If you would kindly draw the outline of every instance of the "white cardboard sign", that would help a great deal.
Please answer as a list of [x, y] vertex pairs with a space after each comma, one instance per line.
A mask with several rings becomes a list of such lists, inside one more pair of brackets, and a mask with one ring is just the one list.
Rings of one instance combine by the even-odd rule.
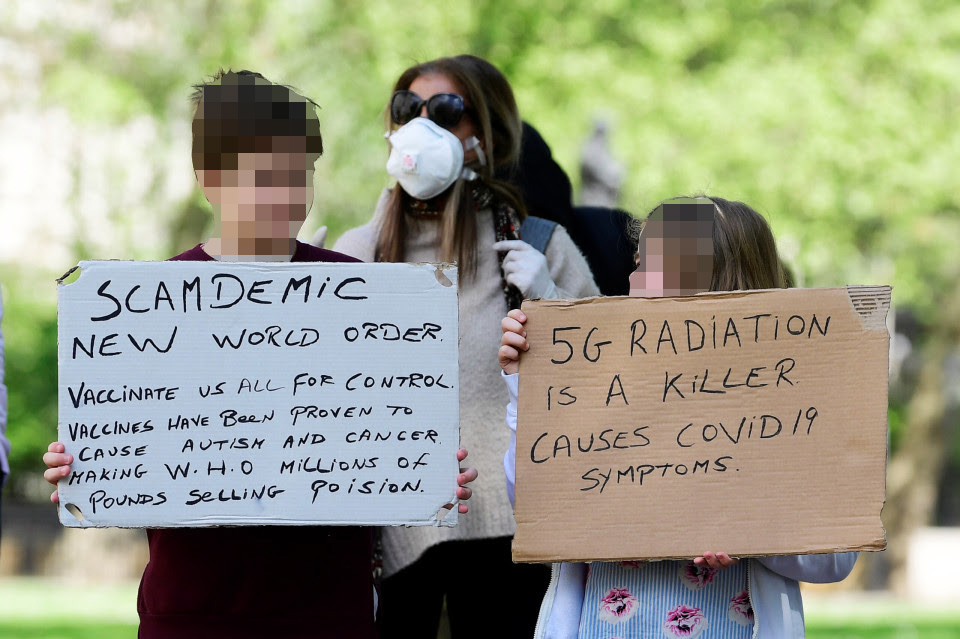
[[59, 436], [75, 459], [71, 474], [59, 482], [60, 520], [65, 526], [176, 527], [180, 526], [349, 524], [366, 525], [456, 525], [456, 509], [441, 509], [455, 498], [459, 438], [457, 273], [455, 267], [405, 264], [156, 262], [85, 261], [75, 282], [58, 286]]

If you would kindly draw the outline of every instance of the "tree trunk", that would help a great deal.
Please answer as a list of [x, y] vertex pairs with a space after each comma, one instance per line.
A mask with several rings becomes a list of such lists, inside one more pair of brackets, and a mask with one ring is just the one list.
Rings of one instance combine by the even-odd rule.
[[948, 426], [945, 422], [947, 403], [944, 386], [944, 367], [946, 355], [956, 349], [960, 335], [960, 281], [939, 311], [936, 323], [922, 350], [922, 363], [915, 388], [908, 404], [904, 436], [898, 450], [890, 460], [887, 475], [887, 499], [882, 516], [887, 534], [888, 546], [885, 559], [889, 567], [888, 587], [902, 594], [906, 589], [906, 568], [909, 537], [916, 528], [932, 524], [937, 502], [938, 492], [949, 450], [947, 444]]

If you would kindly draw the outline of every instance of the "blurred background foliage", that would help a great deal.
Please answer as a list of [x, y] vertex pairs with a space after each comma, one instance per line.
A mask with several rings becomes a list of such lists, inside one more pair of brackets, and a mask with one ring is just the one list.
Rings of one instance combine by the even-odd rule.
[[[666, 197], [703, 192], [748, 202], [766, 215], [800, 286], [893, 283], [895, 305], [911, 330], [891, 403], [892, 457], [886, 525], [898, 529], [898, 503], [920, 503], [920, 511], [903, 510], [922, 523], [957, 515], [956, 499], [939, 491], [960, 465], [960, 439], [955, 435], [957, 328], [960, 324], [960, 199], [954, 174], [960, 161], [960, 4], [947, 0], [689, 0], [677, 2], [531, 0], [446, 2], [206, 0], [149, 4], [126, 0], [14, 0], [0, 5], [0, 188], [0, 278], [3, 284], [14, 479], [7, 488], [23, 496], [38, 495], [38, 453], [54, 435], [56, 419], [55, 278], [81, 258], [163, 259], [200, 241], [211, 216], [194, 183], [189, 151], [190, 85], [219, 68], [254, 69], [275, 81], [291, 84], [318, 102], [326, 152], [318, 164], [316, 201], [302, 237], [327, 224], [330, 244], [345, 230], [369, 219], [381, 188], [387, 185], [382, 113], [395, 77], [411, 63], [467, 51], [493, 61], [512, 82], [523, 117], [539, 129], [578, 190], [580, 150], [598, 118], [609, 124], [612, 154], [626, 167], [620, 206], [640, 216]], [[844, 392], [859, 392], [854, 379]]]

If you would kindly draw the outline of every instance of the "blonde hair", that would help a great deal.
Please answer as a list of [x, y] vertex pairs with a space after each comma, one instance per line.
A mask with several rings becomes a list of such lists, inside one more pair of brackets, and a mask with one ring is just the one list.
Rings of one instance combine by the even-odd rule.
[[716, 197], [708, 197], [714, 202], [716, 211], [713, 233], [713, 271], [710, 291], [722, 291], [785, 288], [787, 284], [772, 232], [765, 219], [750, 207], [740, 201], [730, 201]]
[[[764, 218], [756, 211], [742, 202], [709, 196], [698, 196], [697, 199], [709, 199], [714, 205], [714, 221], [712, 234], [713, 262], [710, 291], [724, 291], [787, 288], [790, 284], [785, 275], [772, 232]], [[633, 234], [638, 240], [643, 227], [651, 214], [664, 204], [668, 204], [672, 200], [666, 200], [652, 210], [643, 221], [634, 224]]]

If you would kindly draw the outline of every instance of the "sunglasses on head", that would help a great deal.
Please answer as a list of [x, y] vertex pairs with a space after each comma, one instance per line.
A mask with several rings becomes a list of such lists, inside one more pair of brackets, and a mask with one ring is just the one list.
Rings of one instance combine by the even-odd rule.
[[394, 93], [390, 102], [390, 113], [392, 122], [401, 126], [420, 116], [422, 108], [426, 105], [428, 118], [441, 127], [449, 129], [457, 125], [465, 112], [469, 110], [465, 105], [462, 97], [452, 93], [437, 93], [425, 101], [417, 93], [407, 90], [399, 90]]

